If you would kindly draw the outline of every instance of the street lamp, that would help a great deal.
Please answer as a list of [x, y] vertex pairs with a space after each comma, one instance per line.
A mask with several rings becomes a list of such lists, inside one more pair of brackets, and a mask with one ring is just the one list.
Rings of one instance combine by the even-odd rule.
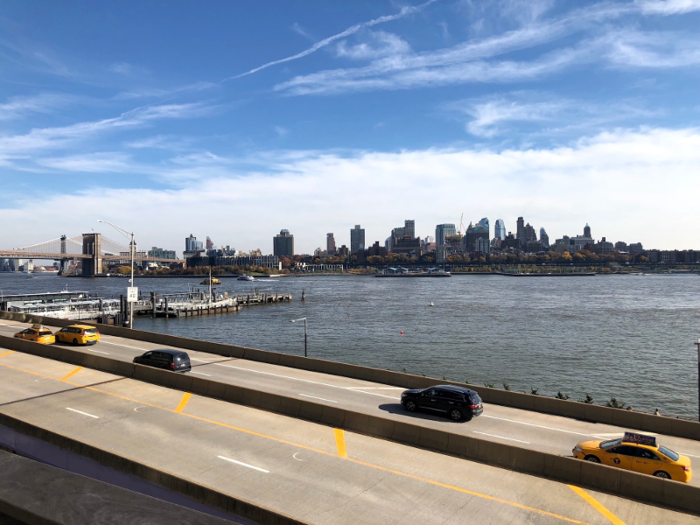
[[698, 340], [695, 344], [698, 348], [698, 401], [699, 421], [700, 419], [700, 339], [698, 339]]
[[294, 323], [298, 321], [303, 321], [304, 323], [304, 357], [307, 357], [307, 318], [302, 318], [298, 319], [292, 320], [289, 322]]
[[130, 285], [129, 289], [127, 291], [127, 300], [129, 303], [129, 328], [133, 328], [133, 304], [132, 297], [128, 296], [130, 291], [133, 295], [135, 293], [134, 282], [134, 250], [135, 246], [134, 241], [134, 234], [132, 231], [131, 233], [107, 221], [97, 220], [97, 222], [107, 224], [111, 226], [120, 233], [124, 235], [128, 238], [130, 237], [131, 272]]

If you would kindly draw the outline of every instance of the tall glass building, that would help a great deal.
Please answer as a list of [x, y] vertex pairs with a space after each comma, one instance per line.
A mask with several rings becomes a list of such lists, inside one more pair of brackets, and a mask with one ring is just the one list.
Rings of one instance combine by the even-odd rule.
[[356, 253], [360, 250], [364, 250], [365, 246], [365, 230], [359, 225], [355, 225], [354, 229], [350, 229], [350, 253]]
[[505, 240], [507, 234], [504, 222], [502, 219], [497, 219], [494, 230], [494, 236], [495, 238], [499, 238], [501, 241]]
[[457, 234], [455, 224], [440, 224], [436, 226], [435, 238], [436, 248], [442, 247], [445, 243], [445, 238], [449, 236], [454, 236]]

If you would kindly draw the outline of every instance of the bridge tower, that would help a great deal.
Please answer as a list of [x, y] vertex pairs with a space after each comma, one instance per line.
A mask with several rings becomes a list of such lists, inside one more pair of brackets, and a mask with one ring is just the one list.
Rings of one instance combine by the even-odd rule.
[[83, 242], [82, 253], [85, 255], [92, 255], [91, 259], [83, 259], [82, 264], [82, 276], [87, 277], [92, 277], [102, 272], [101, 239], [101, 233], [88, 233], [83, 235]]
[[[66, 245], [66, 241], [67, 237], [65, 234], [60, 237], [60, 253], [63, 255], [67, 254]], [[64, 257], [60, 260], [60, 275], [64, 274], [67, 270], [68, 266], [68, 259]]]

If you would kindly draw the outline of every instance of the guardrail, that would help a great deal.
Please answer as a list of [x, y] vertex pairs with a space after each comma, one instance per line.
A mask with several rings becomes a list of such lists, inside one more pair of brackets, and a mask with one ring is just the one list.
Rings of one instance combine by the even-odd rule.
[[[691, 421], [606, 407], [595, 405], [467, 384], [349, 364], [231, 345], [107, 325], [96, 325], [102, 333], [161, 345], [206, 352], [229, 357], [239, 358], [374, 382], [407, 388], [423, 388], [437, 384], [450, 384], [468, 387], [478, 392], [484, 402], [494, 404], [587, 421], [607, 424], [632, 429], [697, 440], [700, 439], [700, 422]], [[66, 326], [74, 323], [70, 321], [0, 311], [0, 318], [23, 322], [40, 323], [56, 326]]]
[[[277, 413], [437, 452], [484, 463], [569, 484], [573, 484], [648, 503], [700, 515], [700, 489], [689, 485], [570, 458], [420, 426], [304, 400], [219, 382], [186, 374], [180, 374], [83, 352], [64, 347], [49, 346], [0, 335], [0, 346], [6, 348], [102, 371], [170, 388]], [[111, 462], [110, 466], [121, 470], [119, 461], [114, 454], [100, 450]], [[0, 414], [0, 425], [18, 424], [19, 420]], [[131, 463], [129, 473], [138, 474]], [[95, 448], [85, 445], [87, 451], [93, 453]]]

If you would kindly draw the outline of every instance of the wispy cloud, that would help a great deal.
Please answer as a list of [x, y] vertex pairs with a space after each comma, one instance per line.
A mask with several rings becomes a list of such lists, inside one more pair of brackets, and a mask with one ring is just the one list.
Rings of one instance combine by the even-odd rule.
[[346, 41], [342, 41], [337, 44], [336, 49], [337, 56], [357, 60], [371, 60], [390, 55], [398, 55], [408, 53], [410, 50], [408, 43], [395, 34], [379, 31], [373, 32], [367, 31], [365, 41], [354, 45], [349, 45]]
[[49, 113], [58, 108], [63, 107], [75, 101], [76, 97], [62, 94], [45, 93], [32, 96], [18, 96], [9, 98], [6, 102], [0, 104], [0, 120], [10, 120], [19, 118], [29, 113]]
[[120, 100], [146, 98], [164, 98], [187, 93], [204, 91], [218, 87], [219, 83], [205, 82], [198, 82], [187, 85], [168, 89], [160, 88], [148, 88], [148, 87], [132, 89], [127, 91], [122, 91], [115, 96], [115, 99]]
[[58, 158], [46, 158], [37, 160], [37, 165], [66, 171], [77, 172], [104, 173], [111, 172], [121, 173], [129, 171], [133, 168], [130, 157], [122, 153], [116, 152], [102, 152], [93, 154], [75, 155]]
[[700, 10], [700, 0], [635, 0], [635, 3], [641, 8], [642, 12], [649, 14], [674, 15], [687, 13]]
[[363, 29], [403, 18], [411, 14], [419, 12], [431, 4], [435, 3], [438, 0], [429, 0], [423, 4], [413, 7], [404, 7], [396, 14], [379, 17], [369, 21], [354, 25], [340, 33], [334, 35], [318, 42], [309, 48], [297, 54], [281, 59], [269, 62], [238, 75], [227, 78], [224, 81], [236, 79], [252, 74], [272, 66], [303, 58], [336, 41], [354, 34]]
[[274, 129], [275, 133], [280, 137], [284, 137], [285, 136], [289, 133], [288, 129], [281, 126], [275, 126]]
[[145, 126], [151, 121], [161, 119], [196, 118], [208, 115], [216, 108], [202, 103], [191, 103], [189, 104], [172, 104], [140, 107], [122, 114], [117, 117], [88, 122], [84, 122], [62, 127], [32, 129], [28, 134], [0, 137], [0, 155], [61, 148], [80, 140], [89, 138], [93, 135], [111, 130], [132, 128]]
[[311, 35], [299, 24], [295, 22], [291, 27], [291, 30], [307, 39], [311, 40], [313, 39]]
[[632, 67], [645, 68], [669, 68], [682, 67], [700, 64], [700, 39], [697, 35], [683, 34], [672, 32], [642, 32], [634, 30], [621, 30], [611, 32], [600, 40], [605, 49], [604, 55], [612, 64]]

